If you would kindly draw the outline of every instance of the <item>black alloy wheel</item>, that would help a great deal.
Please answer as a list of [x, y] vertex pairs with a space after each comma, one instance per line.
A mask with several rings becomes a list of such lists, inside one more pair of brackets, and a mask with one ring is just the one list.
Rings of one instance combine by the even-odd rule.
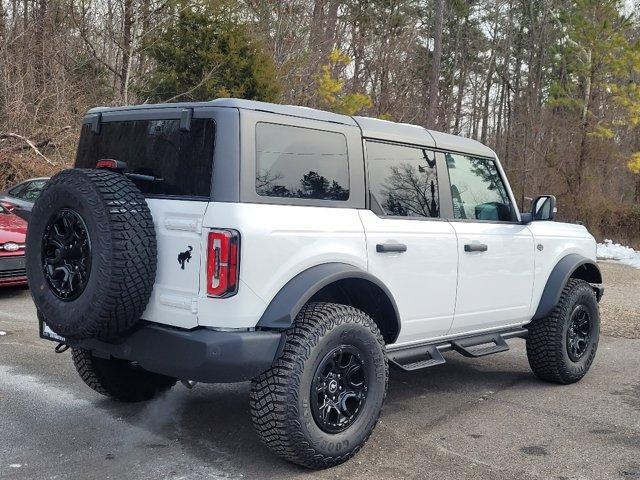
[[559, 301], [547, 317], [533, 320], [527, 327], [529, 331], [526, 342], [527, 356], [533, 373], [539, 378], [546, 381], [563, 384], [569, 384], [581, 380], [592, 366], [598, 348], [600, 325], [599, 307], [594, 288], [587, 282], [581, 279], [570, 278], [561, 293]]
[[80, 297], [88, 282], [91, 270], [91, 242], [85, 222], [77, 212], [69, 208], [62, 208], [51, 217], [45, 228], [42, 240], [42, 257], [44, 277], [55, 295], [63, 301], [70, 301]]
[[585, 354], [590, 344], [591, 338], [591, 316], [588, 309], [583, 305], [577, 305], [572, 312], [569, 325], [567, 332], [567, 351], [570, 359], [574, 362], [578, 362]]
[[341, 345], [328, 353], [318, 365], [312, 384], [311, 393], [312, 413], [315, 421], [319, 428], [328, 433], [338, 433], [344, 431], [356, 420], [364, 405], [367, 394], [367, 377], [361, 352], [354, 346]]

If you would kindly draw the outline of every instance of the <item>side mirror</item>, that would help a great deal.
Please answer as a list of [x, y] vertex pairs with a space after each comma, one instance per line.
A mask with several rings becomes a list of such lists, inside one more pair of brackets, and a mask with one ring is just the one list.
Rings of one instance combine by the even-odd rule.
[[542, 196], [538, 196], [532, 203], [531, 217], [532, 221], [552, 221], [557, 213], [556, 198], [551, 195], [544, 195]]

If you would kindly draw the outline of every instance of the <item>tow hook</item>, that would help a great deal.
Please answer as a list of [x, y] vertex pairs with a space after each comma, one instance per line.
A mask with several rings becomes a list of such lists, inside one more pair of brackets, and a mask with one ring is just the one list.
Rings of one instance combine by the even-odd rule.
[[180, 381], [186, 388], [191, 390], [192, 389], [195, 387], [198, 382], [191, 380], [180, 380]]
[[69, 345], [61, 342], [56, 345], [55, 349], [54, 349], [56, 353], [63, 353], [69, 349]]

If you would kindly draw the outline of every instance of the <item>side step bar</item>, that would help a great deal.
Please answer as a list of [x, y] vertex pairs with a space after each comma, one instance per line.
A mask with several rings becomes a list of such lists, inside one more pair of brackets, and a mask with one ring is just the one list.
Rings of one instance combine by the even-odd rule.
[[413, 371], [446, 363], [442, 353], [453, 350], [467, 357], [475, 358], [510, 350], [506, 340], [512, 338], [526, 338], [528, 330], [520, 328], [512, 330], [459, 338], [439, 343], [416, 345], [388, 351], [387, 355], [391, 366], [406, 372]]

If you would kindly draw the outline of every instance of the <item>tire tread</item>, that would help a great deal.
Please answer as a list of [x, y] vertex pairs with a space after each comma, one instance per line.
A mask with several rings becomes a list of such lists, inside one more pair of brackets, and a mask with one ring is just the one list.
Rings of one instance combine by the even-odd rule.
[[[282, 354], [275, 360], [271, 368], [253, 380], [250, 396], [250, 408], [253, 424], [259, 437], [275, 454], [288, 461], [310, 468], [327, 468], [344, 462], [355, 455], [368, 439], [372, 432], [373, 427], [367, 434], [363, 441], [350, 450], [341, 455], [327, 455], [316, 451], [302, 433], [297, 404], [299, 388], [299, 381], [305, 366], [305, 360], [311, 355], [311, 351], [332, 328], [344, 321], [360, 324], [368, 328], [371, 334], [384, 350], [384, 341], [378, 328], [371, 318], [362, 312], [350, 306], [330, 303], [312, 303], [303, 307], [292, 326], [286, 332], [286, 340]], [[385, 357], [385, 378], [388, 378], [388, 364]], [[373, 425], [377, 422], [380, 412], [378, 412]], [[386, 396], [386, 381], [383, 396]]]

